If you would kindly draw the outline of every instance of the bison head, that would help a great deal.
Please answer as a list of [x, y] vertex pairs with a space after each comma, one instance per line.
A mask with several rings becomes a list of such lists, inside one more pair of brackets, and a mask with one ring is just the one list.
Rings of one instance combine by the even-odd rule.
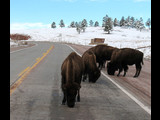
[[108, 64], [107, 62], [107, 71], [109, 75], [114, 75], [114, 74], [117, 69], [116, 65], [112, 64], [114, 63], [109, 62]]
[[95, 83], [98, 79], [100, 77], [101, 73], [99, 69], [97, 69], [97, 70], [93, 72], [92, 77], [90, 77], [92, 82]]
[[77, 92], [80, 88], [81, 86], [78, 84], [74, 82], [74, 83], [64, 85], [63, 88], [65, 90], [67, 102], [68, 107], [74, 107], [75, 103], [76, 99], [75, 101], [77, 93]]

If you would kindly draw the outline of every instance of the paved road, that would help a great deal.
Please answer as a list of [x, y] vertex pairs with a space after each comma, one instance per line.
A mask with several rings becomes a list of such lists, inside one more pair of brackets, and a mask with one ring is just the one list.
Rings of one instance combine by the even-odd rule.
[[19, 74], [25, 69], [30, 66], [31, 66], [35, 63], [36, 59], [42, 56], [44, 52], [46, 52], [48, 48], [52, 45], [50, 43], [42, 42], [38, 42], [40, 43], [36, 43], [36, 45], [32, 47], [18, 50], [16, 51], [12, 51], [10, 54], [10, 84], [12, 84], [19, 78]]
[[17, 79], [18, 79], [17, 75], [26, 68], [34, 63], [36, 58], [41, 57], [45, 51], [49, 49], [53, 44], [55, 49], [52, 49], [48, 55], [25, 77], [23, 81], [15, 91], [11, 94], [10, 99], [10, 119], [13, 120], [150, 120], [151, 116], [146, 112], [138, 105], [117, 87], [105, 77], [102, 75], [95, 84], [91, 84], [87, 82], [82, 82], [80, 92], [81, 98], [81, 102], [77, 102], [74, 108], [69, 108], [65, 105], [61, 105], [63, 95], [60, 87], [61, 83], [61, 73], [60, 69], [63, 61], [72, 51], [68, 46], [56, 43], [50, 43], [45, 42], [41, 43], [37, 43], [37, 46], [17, 52], [11, 54], [10, 65], [11, 63], [11, 83]]

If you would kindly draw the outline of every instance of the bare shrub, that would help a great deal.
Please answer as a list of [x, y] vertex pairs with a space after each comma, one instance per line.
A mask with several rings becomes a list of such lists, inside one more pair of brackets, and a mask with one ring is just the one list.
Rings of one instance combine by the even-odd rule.
[[10, 38], [13, 40], [27, 40], [31, 38], [31, 36], [22, 34], [10, 34]]

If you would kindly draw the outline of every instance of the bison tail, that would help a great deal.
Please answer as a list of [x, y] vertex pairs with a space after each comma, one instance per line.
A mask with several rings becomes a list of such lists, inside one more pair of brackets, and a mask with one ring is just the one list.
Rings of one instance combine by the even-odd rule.
[[143, 53], [142, 60], [142, 65], [144, 65], [143, 58], [144, 54]]
[[142, 60], [142, 65], [144, 65], [143, 58]]

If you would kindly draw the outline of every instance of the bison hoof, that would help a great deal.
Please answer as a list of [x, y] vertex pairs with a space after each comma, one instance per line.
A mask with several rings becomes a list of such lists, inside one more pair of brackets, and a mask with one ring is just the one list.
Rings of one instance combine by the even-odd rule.
[[62, 105], [65, 105], [65, 102], [62, 102]]

